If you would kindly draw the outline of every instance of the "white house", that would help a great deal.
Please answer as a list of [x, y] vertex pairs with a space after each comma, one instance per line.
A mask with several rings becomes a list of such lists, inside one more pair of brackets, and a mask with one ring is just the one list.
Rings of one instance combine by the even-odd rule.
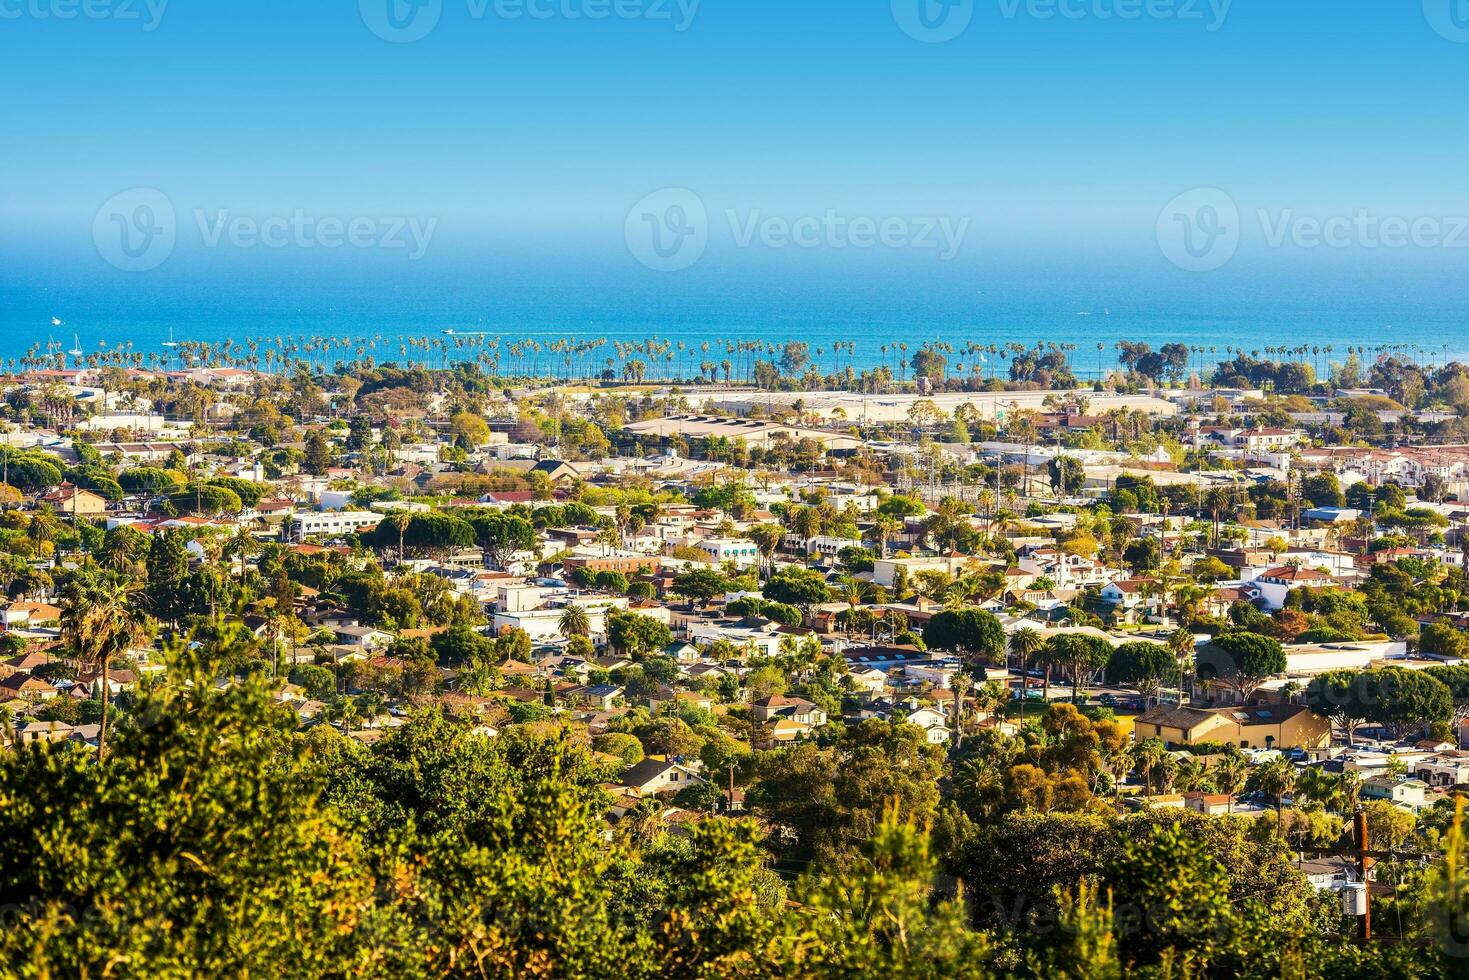
[[343, 510], [332, 512], [298, 512], [292, 516], [290, 532], [293, 539], [299, 542], [315, 537], [334, 538], [356, 533], [376, 526], [383, 520], [381, 515], [368, 511]]

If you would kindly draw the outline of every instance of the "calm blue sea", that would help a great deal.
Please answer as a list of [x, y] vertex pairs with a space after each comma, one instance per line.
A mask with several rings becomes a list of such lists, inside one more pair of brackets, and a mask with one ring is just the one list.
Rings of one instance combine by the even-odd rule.
[[[505, 341], [603, 338], [630, 343], [654, 336], [696, 347], [709, 342], [715, 362], [725, 341], [806, 341], [829, 370], [834, 342], [856, 344], [851, 361], [857, 368], [883, 362], [882, 345], [942, 341], [955, 345], [1047, 342], [1075, 345], [1074, 368], [1084, 376], [1114, 367], [1118, 340], [1214, 347], [1220, 360], [1227, 348], [1333, 347], [1338, 361], [1348, 346], [1402, 345], [1422, 360], [1469, 359], [1469, 298], [1457, 284], [1395, 277], [1366, 283], [1335, 275], [1312, 281], [1245, 274], [1225, 278], [1141, 277], [1124, 268], [1075, 269], [1033, 274], [946, 270], [943, 275], [907, 268], [851, 270], [706, 270], [672, 277], [615, 267], [570, 271], [550, 265], [506, 266], [464, 264], [403, 271], [402, 267], [220, 270], [166, 270], [139, 276], [55, 266], [0, 278], [0, 358], [11, 359], [50, 339], [92, 350], [131, 342], [135, 350], [160, 351], [171, 330], [178, 340], [220, 342], [312, 337], [376, 339], [369, 351], [378, 362], [401, 360], [400, 346], [413, 338], [442, 339], [446, 330], [488, 333]], [[1325, 352], [1305, 358], [1325, 365]]]

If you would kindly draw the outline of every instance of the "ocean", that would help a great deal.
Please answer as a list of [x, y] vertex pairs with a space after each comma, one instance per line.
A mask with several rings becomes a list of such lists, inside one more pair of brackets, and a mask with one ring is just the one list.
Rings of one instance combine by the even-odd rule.
[[[1067, 345], [1077, 375], [1090, 378], [1115, 368], [1117, 342], [1180, 343], [1203, 348], [1190, 362], [1196, 368], [1226, 358], [1231, 347], [1269, 357], [1274, 348], [1307, 349], [1303, 359], [1322, 369], [1354, 347], [1368, 348], [1367, 360], [1389, 348], [1434, 365], [1469, 357], [1469, 302], [1436, 281], [1422, 288], [1396, 280], [1349, 288], [1336, 278], [1317, 282], [1210, 279], [1207, 292], [1183, 277], [1152, 280], [1104, 271], [1094, 276], [974, 272], [933, 277], [902, 269], [853, 275], [828, 268], [800, 274], [706, 272], [682, 277], [612, 269], [561, 270], [540, 265], [519, 270], [440, 267], [407, 277], [398, 269], [210, 270], [129, 276], [78, 269], [37, 270], [0, 279], [0, 359], [10, 361], [49, 341], [90, 351], [131, 344], [134, 351], [168, 353], [165, 340], [303, 347], [306, 337], [340, 340], [320, 363], [366, 353], [379, 363], [404, 360], [437, 363], [497, 338], [504, 347], [524, 341], [607, 341], [601, 352], [583, 354], [576, 371], [599, 365], [615, 346], [660, 338], [675, 355], [670, 367], [665, 354], [647, 377], [696, 373], [700, 361], [723, 361], [725, 345], [741, 340], [778, 345], [804, 340], [821, 370], [896, 365], [900, 343], [911, 353], [926, 342], [950, 344], [949, 362], [972, 366], [977, 357], [966, 345]], [[549, 355], [534, 362], [539, 370], [560, 371]]]

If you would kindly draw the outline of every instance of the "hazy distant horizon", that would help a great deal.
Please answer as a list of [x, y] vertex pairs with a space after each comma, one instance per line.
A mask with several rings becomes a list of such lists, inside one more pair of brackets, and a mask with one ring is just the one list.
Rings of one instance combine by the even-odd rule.
[[1071, 274], [1044, 276], [967, 270], [927, 276], [905, 269], [868, 272], [846, 268], [770, 272], [714, 266], [695, 274], [647, 279], [594, 268], [556, 278], [541, 270], [444, 266], [418, 268], [414, 277], [394, 277], [379, 267], [310, 269], [298, 276], [276, 268], [197, 273], [167, 269], [140, 276], [87, 277], [57, 269], [0, 283], [0, 358], [13, 358], [53, 337], [70, 349], [74, 336], [87, 351], [131, 342], [137, 351], [160, 350], [171, 329], [177, 339], [212, 342], [281, 336], [382, 337], [377, 362], [398, 360], [398, 342], [405, 337], [442, 337], [445, 330], [482, 331], [514, 340], [604, 337], [618, 342], [655, 337], [718, 349], [727, 339], [806, 340], [814, 351], [839, 340], [856, 342], [855, 367], [873, 366], [883, 344], [1047, 342], [1076, 345], [1074, 368], [1087, 376], [1116, 367], [1115, 343], [1122, 340], [1215, 347], [1221, 360], [1227, 347], [1332, 346], [1339, 362], [1348, 346], [1418, 345], [1421, 359], [1469, 358], [1466, 304], [1455, 299], [1453, 284], [1425, 285], [1328, 281], [1324, 287], [1241, 275], [1201, 293], [1195, 281], [1147, 280], [1123, 268], [1110, 276], [1099, 267], [1088, 281]]

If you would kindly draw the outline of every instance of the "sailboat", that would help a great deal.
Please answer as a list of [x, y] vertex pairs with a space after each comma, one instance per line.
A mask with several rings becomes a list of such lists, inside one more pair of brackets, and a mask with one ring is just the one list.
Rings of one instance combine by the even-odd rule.
[[79, 337], [78, 335], [74, 334], [74, 348], [66, 352], [66, 353], [71, 356], [79, 359], [85, 356], [85, 351], [80, 348]]
[[161, 345], [166, 348], [175, 348], [181, 345], [174, 339], [173, 327], [170, 327], [169, 332], [169, 339]]

